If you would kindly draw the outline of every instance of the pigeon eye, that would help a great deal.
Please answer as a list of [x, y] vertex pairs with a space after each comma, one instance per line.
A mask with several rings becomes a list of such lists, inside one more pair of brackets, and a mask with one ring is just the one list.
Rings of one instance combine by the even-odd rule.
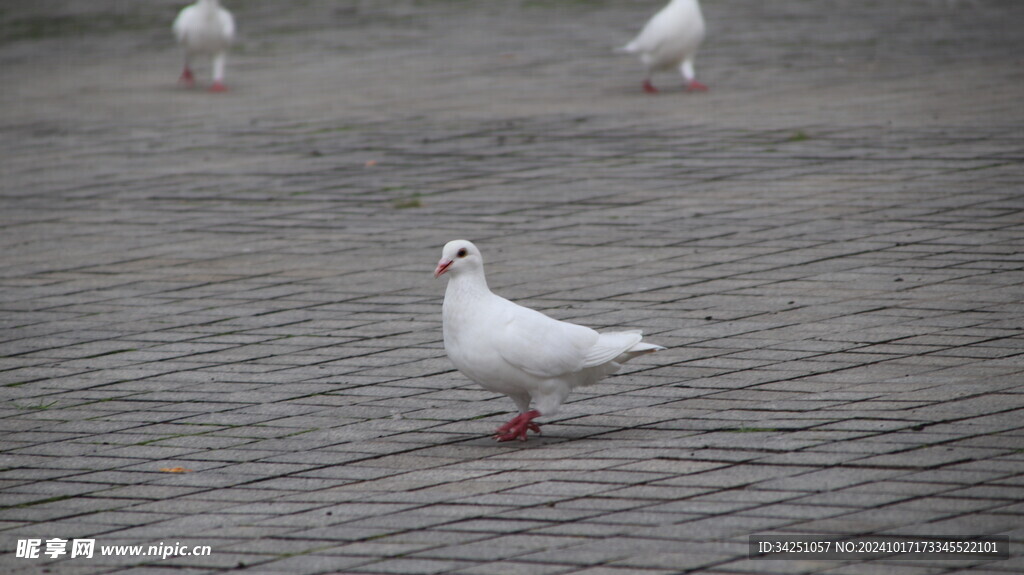
[[457, 257], [462, 258], [466, 257], [468, 252], [466, 248], [460, 248], [457, 253]]

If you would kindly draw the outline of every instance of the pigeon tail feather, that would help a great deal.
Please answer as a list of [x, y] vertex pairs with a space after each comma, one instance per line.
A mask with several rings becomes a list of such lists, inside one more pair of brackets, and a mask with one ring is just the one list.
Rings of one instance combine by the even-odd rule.
[[658, 351], [665, 350], [666, 348], [662, 346], [654, 344], [644, 343], [640, 342], [633, 346], [614, 359], [614, 363], [619, 364], [624, 363], [637, 356]]
[[635, 40], [623, 46], [615, 48], [614, 51], [615, 53], [628, 54], [637, 54], [640, 50], [637, 44], [636, 40]]
[[621, 332], [600, 333], [596, 342], [585, 354], [582, 366], [584, 368], [595, 367], [612, 361], [641, 342], [643, 332], [632, 330]]
[[637, 354], [641, 354], [650, 352], [659, 351], [667, 349], [663, 346], [647, 343], [639, 343], [628, 350], [628, 353]]

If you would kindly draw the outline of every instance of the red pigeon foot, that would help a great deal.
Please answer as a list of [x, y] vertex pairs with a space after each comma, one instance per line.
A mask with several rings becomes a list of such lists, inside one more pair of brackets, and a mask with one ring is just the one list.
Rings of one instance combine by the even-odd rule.
[[531, 420], [541, 415], [539, 411], [535, 410], [531, 410], [524, 413], [519, 414], [507, 423], [498, 428], [495, 432], [494, 439], [500, 442], [509, 441], [515, 439], [522, 441], [527, 441], [527, 431], [533, 431], [539, 434], [541, 433], [539, 425]]
[[192, 88], [194, 85], [194, 78], [193, 74], [189, 68], [185, 68], [182, 73], [181, 77], [179, 78], [179, 82], [183, 85], [188, 88]]

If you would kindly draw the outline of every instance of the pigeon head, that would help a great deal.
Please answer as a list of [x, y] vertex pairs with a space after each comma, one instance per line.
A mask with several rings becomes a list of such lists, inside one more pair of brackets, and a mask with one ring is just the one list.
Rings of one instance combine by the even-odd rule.
[[449, 272], [455, 277], [472, 270], [478, 270], [482, 271], [483, 261], [481, 254], [474, 244], [467, 240], [454, 240], [449, 242], [444, 246], [441, 258], [434, 272], [435, 278]]

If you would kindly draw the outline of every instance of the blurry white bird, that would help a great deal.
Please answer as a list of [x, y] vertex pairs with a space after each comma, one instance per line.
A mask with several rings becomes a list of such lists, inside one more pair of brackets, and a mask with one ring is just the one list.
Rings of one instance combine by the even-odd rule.
[[443, 335], [446, 352], [456, 368], [487, 390], [509, 396], [515, 402], [520, 414], [496, 430], [494, 438], [499, 441], [518, 439], [525, 441], [528, 429], [539, 433], [539, 426], [532, 420], [539, 415], [554, 415], [573, 388], [593, 384], [618, 370], [623, 362], [642, 354], [666, 348], [641, 342], [641, 331], [599, 333], [587, 327], [556, 320], [534, 310], [520, 306], [491, 292], [485, 278], [482, 255], [474, 244], [465, 240], [454, 240], [445, 245], [433, 276], [450, 273], [443, 305]]
[[637, 55], [646, 68], [646, 75], [643, 85], [644, 90], [650, 94], [658, 91], [650, 81], [654, 71], [678, 68], [684, 79], [687, 91], [706, 91], [707, 87], [695, 79], [694, 60], [697, 51], [705, 36], [705, 24], [698, 0], [671, 0], [669, 4], [651, 18], [636, 38], [620, 50], [624, 52]]
[[182, 9], [173, 23], [172, 29], [178, 41], [184, 47], [184, 68], [180, 81], [188, 87], [194, 86], [194, 77], [190, 66], [193, 56], [200, 54], [208, 54], [213, 56], [213, 83], [210, 90], [216, 92], [225, 91], [224, 76], [227, 50], [234, 40], [235, 28], [234, 19], [230, 12], [220, 6], [219, 0], [198, 0], [197, 2]]

